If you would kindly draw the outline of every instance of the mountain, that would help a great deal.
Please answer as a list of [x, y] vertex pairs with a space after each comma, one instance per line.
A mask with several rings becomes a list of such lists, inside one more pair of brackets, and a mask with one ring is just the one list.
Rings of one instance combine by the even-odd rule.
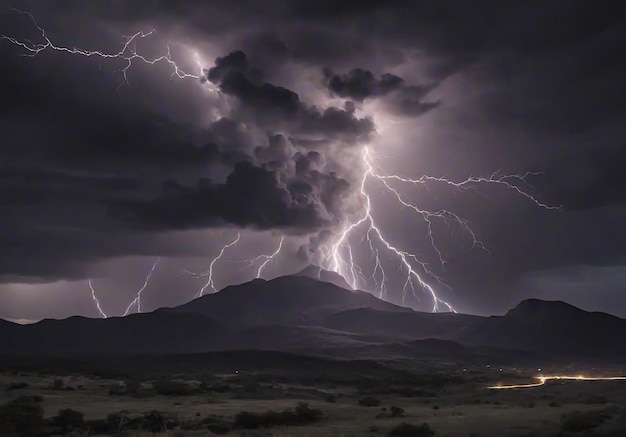
[[348, 290], [352, 290], [353, 289], [348, 283], [345, 278], [336, 272], [329, 271], [325, 270], [318, 266], [313, 265], [309, 265], [299, 272], [292, 275], [293, 276], [303, 276], [311, 278], [316, 279], [323, 282], [327, 282]]
[[9, 330], [0, 327], [0, 336], [3, 340], [0, 344], [0, 353], [43, 355], [73, 355], [173, 353], [198, 352], [227, 349], [236, 337], [234, 329], [218, 321], [201, 315], [178, 313], [165, 309], [154, 312], [106, 319], [91, 319], [77, 316], [62, 320], [46, 320], [30, 325], [16, 325]]
[[259, 279], [240, 285], [227, 287], [219, 292], [201, 297], [181, 306], [121, 318], [97, 319], [74, 317], [63, 320], [46, 320], [30, 325], [20, 325], [0, 320], [0, 354], [12, 355], [65, 356], [108, 356], [199, 353], [215, 351], [258, 350], [302, 353], [310, 356], [339, 358], [352, 360], [356, 358], [412, 361], [437, 358], [454, 362], [528, 361], [539, 356], [625, 359], [626, 320], [605, 314], [587, 312], [562, 302], [549, 302], [533, 299], [523, 302], [503, 316], [482, 317], [448, 313], [435, 314], [419, 312], [383, 301], [368, 293], [347, 289], [306, 276], [291, 275], [267, 281]]
[[484, 319], [448, 336], [448, 338], [465, 344], [485, 345], [519, 349], [561, 356], [576, 356], [581, 355], [598, 357], [613, 356], [626, 356], [624, 341], [626, 337], [626, 320], [608, 314], [597, 312], [588, 312], [561, 301], [544, 301], [536, 299], [530, 299], [522, 302], [503, 316], [494, 316]]
[[391, 337], [395, 338], [420, 339], [435, 337], [443, 337], [465, 328], [482, 319], [482, 317], [462, 314], [448, 313], [429, 313], [413, 311], [390, 311], [368, 308], [352, 309], [332, 314], [326, 317], [324, 321], [324, 326], [337, 330], [358, 333]]
[[226, 287], [220, 292], [204, 296], [174, 309], [174, 310], [199, 314], [241, 326], [284, 325], [317, 325], [322, 324], [321, 320], [328, 315], [354, 308], [369, 308], [381, 310], [404, 312], [412, 312], [412, 310], [381, 300], [366, 292], [349, 290], [305, 276], [285, 276], [268, 281], [257, 279], [244, 284]]

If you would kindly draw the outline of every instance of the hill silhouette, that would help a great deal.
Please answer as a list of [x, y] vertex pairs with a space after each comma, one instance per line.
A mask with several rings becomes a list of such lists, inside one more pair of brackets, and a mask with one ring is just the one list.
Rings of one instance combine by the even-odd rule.
[[230, 287], [174, 308], [165, 308], [149, 313], [106, 319], [74, 317], [63, 320], [47, 320], [24, 326], [5, 321], [0, 321], [0, 353], [14, 355], [63, 356], [173, 354], [243, 350], [257, 350], [294, 352], [321, 357], [349, 358], [413, 359], [438, 356], [452, 360], [481, 361], [490, 356], [505, 361], [506, 356], [524, 359], [538, 354], [565, 357], [613, 358], [626, 356], [622, 343], [626, 333], [626, 320], [602, 313], [587, 312], [563, 302], [550, 302], [533, 299], [524, 301], [503, 316], [484, 317], [447, 313], [436, 314], [419, 312], [381, 300], [366, 292], [351, 290], [306, 276], [291, 275], [267, 281], [260, 279]]

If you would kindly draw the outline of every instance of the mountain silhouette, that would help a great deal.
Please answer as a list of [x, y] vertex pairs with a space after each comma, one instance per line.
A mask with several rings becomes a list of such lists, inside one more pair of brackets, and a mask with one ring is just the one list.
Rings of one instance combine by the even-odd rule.
[[176, 354], [218, 351], [255, 350], [294, 352], [321, 357], [403, 359], [438, 356], [452, 360], [484, 362], [490, 357], [500, 360], [527, 359], [536, 355], [561, 357], [580, 356], [603, 359], [626, 356], [623, 345], [626, 329], [626, 320], [602, 313], [587, 312], [563, 302], [551, 302], [532, 299], [524, 301], [503, 316], [483, 317], [449, 313], [436, 314], [419, 312], [384, 301], [366, 292], [351, 290], [306, 276], [291, 275], [267, 281], [260, 279], [223, 289], [174, 308], [163, 308], [150, 313], [104, 319], [73, 317], [63, 320], [45, 320], [28, 326], [0, 320], [0, 354], [12, 355], [64, 356], [163, 354]]

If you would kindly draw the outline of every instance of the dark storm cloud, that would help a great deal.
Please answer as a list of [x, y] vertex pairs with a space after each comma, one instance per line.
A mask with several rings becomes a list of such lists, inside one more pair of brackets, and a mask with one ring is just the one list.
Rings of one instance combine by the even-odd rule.
[[155, 200], [130, 206], [143, 226], [153, 223], [166, 229], [234, 225], [259, 229], [272, 229], [281, 228], [308, 231], [333, 224], [338, 218], [334, 217], [332, 222], [325, 211], [338, 212], [334, 211], [338, 196], [347, 189], [347, 182], [333, 175], [317, 174], [316, 186], [303, 180], [293, 182], [287, 186], [281, 184], [277, 172], [242, 161], [236, 165], [224, 184], [217, 184], [210, 180], [201, 180], [193, 187], [182, 186], [175, 182], [170, 182], [165, 185], [163, 194]]
[[[325, 147], [337, 142], [342, 145], [362, 142], [374, 133], [374, 124], [370, 118], [356, 118], [353, 104], [342, 108], [330, 106], [322, 110], [305, 104], [294, 91], [262, 81], [262, 72], [251, 66], [246, 55], [238, 50], [215, 60], [215, 66], [206, 71], [206, 80], [218, 85], [223, 93], [236, 99], [230, 115], [211, 124], [212, 138], [231, 149], [250, 150], [260, 165], [239, 161], [222, 184], [203, 178], [194, 186], [187, 186], [172, 182], [167, 183], [163, 193], [157, 198], [132, 204], [118, 203], [113, 208], [115, 216], [129, 220], [139, 226], [156, 226], [165, 229], [184, 229], [233, 225], [258, 229], [282, 229], [292, 232], [315, 232], [322, 228], [339, 224], [346, 216], [342, 202], [349, 192], [350, 184], [346, 178], [331, 171], [322, 170]], [[238, 123], [229, 117], [245, 120], [245, 126], [256, 126], [262, 131], [272, 128], [288, 133], [289, 139], [281, 134], [267, 134], [267, 145], [253, 147], [245, 141], [252, 141], [241, 133]], [[298, 152], [293, 149], [299, 138], [313, 138], [321, 151]], [[248, 110], [252, 110], [253, 119], [246, 119]], [[123, 213], [125, 208], [131, 215]]]
[[371, 71], [358, 68], [352, 70], [345, 74], [335, 73], [326, 67], [323, 71], [323, 82], [331, 94], [361, 102], [366, 99], [383, 98], [386, 108], [392, 113], [412, 117], [419, 116], [440, 105], [440, 101], [429, 102], [423, 100], [435, 86], [407, 86], [403, 78], [390, 73], [383, 73], [378, 79]]
[[[516, 278], [530, 272], [572, 265], [617, 264], [624, 255], [624, 143], [626, 70], [621, 52], [626, 42], [625, 4], [612, 1], [505, 2], [493, 0], [354, 2], [275, 0], [264, 2], [63, 2], [51, 9], [48, 2], [26, 2], [15, 5], [31, 10], [58, 40], [69, 45], [115, 48], [118, 35], [157, 27], [157, 35], [198, 51], [206, 62], [220, 56], [208, 77], [223, 93], [208, 103], [195, 86], [164, 80], [164, 67], [135, 66], [129, 73], [131, 87], [118, 88], [120, 76], [112, 71], [125, 65], [50, 53], [27, 59], [3, 40], [0, 45], [3, 67], [0, 71], [0, 175], [2, 204], [0, 274], [44, 278], [80, 277], [82, 265], [103, 257], [160, 251], [148, 244], [147, 229], [169, 230], [222, 225], [283, 229], [315, 235], [298, 253], [306, 261], [332, 237], [324, 227], [342, 219], [344, 200], [354, 188], [355, 176], [330, 154], [339, 143], [345, 153], [376, 137], [376, 120], [357, 116], [355, 105], [318, 107], [308, 103], [306, 91], [293, 85], [301, 82], [322, 88], [324, 66], [334, 72], [325, 78], [334, 96], [365, 103], [376, 97], [381, 115], [426, 116], [403, 125], [383, 142], [383, 157], [394, 145], [419, 142], [419, 151], [380, 162], [384, 168], [416, 176], [429, 172], [458, 179], [496, 169], [539, 170], [546, 176], [532, 179], [537, 198], [566, 206], [564, 212], [548, 216], [516, 206], [484, 205], [484, 198], [454, 199], [493, 252], [491, 263], [476, 261], [476, 254], [454, 254], [446, 277], [458, 292], [454, 299], [472, 301], [466, 308], [484, 311], [498, 309]], [[410, 222], [393, 227], [389, 236], [413, 249], [423, 245]], [[3, 33], [15, 30], [31, 39], [39, 37], [26, 21], [1, 15]], [[227, 106], [220, 119], [209, 114], [219, 103]], [[185, 50], [172, 44], [174, 58], [184, 60]], [[157, 50], [146, 39], [140, 49]], [[114, 204], [116, 216], [106, 214]]]
[[263, 81], [259, 70], [250, 66], [247, 56], [242, 51], [235, 51], [224, 57], [218, 57], [214, 66], [206, 71], [206, 80], [219, 85], [221, 91], [228, 95], [235, 97], [242, 106], [254, 112], [254, 119], [265, 127], [278, 128], [289, 125], [293, 136], [302, 135], [337, 140], [347, 143], [368, 141], [375, 129], [373, 121], [368, 118], [358, 118], [351, 108], [339, 108], [331, 106], [322, 110], [302, 102], [298, 94], [284, 87], [271, 84]]
[[348, 98], [359, 101], [369, 98], [383, 96], [402, 87], [404, 81], [401, 77], [388, 73], [381, 74], [380, 78], [376, 78], [372, 72], [364, 69], [356, 68], [345, 74], [338, 74], [329, 69], [324, 69], [323, 74], [325, 84], [331, 93], [338, 96]]

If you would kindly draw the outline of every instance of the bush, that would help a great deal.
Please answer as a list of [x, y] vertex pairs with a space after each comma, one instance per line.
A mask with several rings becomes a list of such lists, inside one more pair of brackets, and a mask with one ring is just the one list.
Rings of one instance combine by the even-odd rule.
[[150, 432], [155, 433], [167, 431], [167, 419], [159, 412], [155, 410], [145, 414], [144, 417], [142, 428]]
[[24, 382], [11, 382], [7, 387], [7, 391], [11, 391], [28, 387], [29, 385], [28, 383]]
[[388, 435], [391, 437], [431, 437], [435, 435], [434, 431], [430, 427], [427, 423], [420, 425], [414, 425], [406, 423], [402, 423], [392, 428]]
[[192, 393], [193, 389], [189, 385], [182, 381], [168, 380], [163, 380], [161, 381], [157, 381], [154, 383], [154, 387], [157, 393], [161, 395], [169, 396], [188, 395]]
[[310, 408], [307, 403], [299, 402], [293, 410], [285, 410], [281, 412], [268, 411], [264, 413], [255, 413], [243, 411], [239, 413], [235, 416], [234, 427], [237, 428], [248, 429], [269, 428], [277, 426], [296, 426], [310, 424], [318, 421], [324, 416], [321, 410]]
[[614, 415], [611, 412], [605, 409], [606, 410], [582, 412], [577, 411], [564, 415], [562, 421], [563, 430], [566, 431], [578, 432], [590, 430], [599, 426]]
[[53, 388], [57, 390], [59, 390], [63, 388], [64, 384], [62, 379], [55, 379], [53, 383]]
[[120, 413], [112, 413], [107, 416], [106, 421], [107, 431], [112, 434], [117, 434], [123, 431], [123, 430], [128, 423], [129, 422], [128, 418]]
[[59, 427], [63, 433], [68, 433], [75, 430], [82, 430], [86, 428], [86, 424], [83, 413], [69, 408], [59, 410], [58, 414], [52, 420], [53, 425]]
[[0, 407], [0, 433], [3, 437], [22, 436], [38, 436], [43, 434], [44, 422], [43, 416], [44, 412], [41, 402], [41, 398], [32, 396], [21, 396]]
[[403, 417], [405, 414], [405, 410], [402, 408], [395, 406], [390, 407], [391, 417]]
[[367, 407], [375, 407], [380, 405], [380, 400], [376, 398], [369, 396], [359, 399], [358, 403], [359, 405]]

